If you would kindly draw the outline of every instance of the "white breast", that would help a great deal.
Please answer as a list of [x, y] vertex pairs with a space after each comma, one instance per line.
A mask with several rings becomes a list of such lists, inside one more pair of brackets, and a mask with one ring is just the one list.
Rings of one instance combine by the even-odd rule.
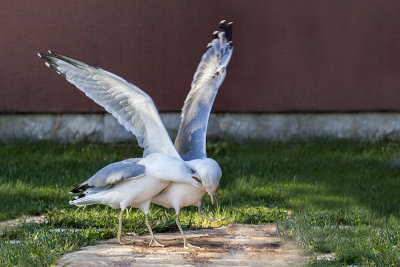
[[205, 191], [199, 188], [189, 185], [181, 183], [171, 183], [170, 185], [152, 199], [152, 202], [167, 208], [173, 208], [180, 211], [180, 208], [187, 206], [197, 205], [201, 200], [205, 193]]
[[108, 190], [96, 194], [96, 198], [98, 199], [99, 203], [103, 204], [108, 205], [115, 208], [123, 208], [129, 206], [138, 208], [142, 206], [140, 205], [145, 202], [150, 202], [153, 196], [157, 194], [165, 188], [171, 182], [163, 180], [161, 180], [147, 175], [136, 179], [131, 179], [120, 183]]

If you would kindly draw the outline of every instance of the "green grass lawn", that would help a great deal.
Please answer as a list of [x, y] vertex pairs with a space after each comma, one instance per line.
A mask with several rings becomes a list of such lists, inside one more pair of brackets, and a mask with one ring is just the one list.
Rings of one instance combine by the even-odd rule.
[[[400, 143], [386, 142], [374, 143], [316, 141], [312, 142], [284, 142], [238, 144], [223, 142], [209, 148], [209, 156], [213, 156], [219, 163], [223, 172], [221, 184], [217, 192], [218, 205], [211, 207], [209, 197], [205, 197], [204, 214], [217, 218], [228, 217], [226, 221], [218, 224], [239, 223], [262, 224], [267, 223], [277, 223], [281, 234], [286, 237], [296, 239], [312, 257], [311, 265], [351, 265], [400, 266]], [[17, 142], [13, 144], [0, 144], [0, 220], [26, 215], [46, 214], [47, 222], [42, 224], [28, 223], [12, 228], [3, 230], [0, 236], [0, 265], [40, 266], [52, 264], [65, 253], [106, 238], [115, 237], [118, 211], [102, 206], [79, 208], [67, 205], [71, 196], [67, 193], [73, 186], [85, 180], [106, 164], [131, 157], [141, 157], [141, 150], [130, 145], [58, 144], [49, 142], [31, 143]], [[154, 231], [176, 231], [174, 211], [152, 206], [150, 217]], [[132, 232], [147, 234], [143, 213], [131, 208], [125, 215], [123, 230], [125, 234]], [[185, 208], [181, 214], [181, 219], [186, 228], [210, 227], [209, 223], [195, 215], [196, 208]], [[316, 259], [316, 254], [333, 253], [333, 260]], [[67, 229], [59, 233], [56, 228]], [[17, 244], [8, 240], [20, 240]]]

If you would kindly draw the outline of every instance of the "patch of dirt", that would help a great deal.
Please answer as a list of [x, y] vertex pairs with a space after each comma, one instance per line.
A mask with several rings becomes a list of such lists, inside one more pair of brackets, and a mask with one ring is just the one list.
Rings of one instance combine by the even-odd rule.
[[17, 225], [24, 222], [31, 222], [38, 223], [45, 222], [45, 217], [43, 216], [28, 216], [26, 217], [22, 217], [17, 219], [13, 219], [2, 221], [0, 221], [0, 232], [4, 229], [8, 227], [16, 226]]
[[96, 266], [100, 265], [107, 266], [229, 266], [302, 266], [310, 260], [302, 250], [298, 248], [294, 242], [282, 239], [278, 236], [274, 225], [232, 225], [214, 229], [204, 229], [193, 231], [185, 231], [185, 235], [190, 243], [201, 248], [199, 249], [184, 249], [180, 232], [155, 235], [158, 241], [166, 247], [148, 247], [149, 241], [149, 236], [128, 236], [124, 239], [131, 243], [127, 245], [119, 245], [115, 239], [100, 242], [98, 245], [83, 248], [76, 252], [66, 255], [58, 262], [58, 266]]

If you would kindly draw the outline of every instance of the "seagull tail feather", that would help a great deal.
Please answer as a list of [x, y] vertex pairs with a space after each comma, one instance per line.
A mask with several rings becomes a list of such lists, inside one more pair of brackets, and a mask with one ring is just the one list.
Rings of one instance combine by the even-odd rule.
[[77, 206], [84, 206], [91, 205], [99, 203], [97, 202], [88, 200], [86, 201], [76, 200], [72, 200], [68, 202], [70, 203], [69, 204]]
[[99, 203], [93, 199], [94, 198], [89, 197], [84, 194], [82, 194], [69, 201], [69, 204], [79, 206], [85, 206]]

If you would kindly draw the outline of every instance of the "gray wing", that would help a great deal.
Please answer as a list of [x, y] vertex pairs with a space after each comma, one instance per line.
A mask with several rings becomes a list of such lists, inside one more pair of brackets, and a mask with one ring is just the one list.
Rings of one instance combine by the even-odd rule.
[[100, 170], [90, 178], [86, 181], [70, 191], [70, 193], [79, 193], [91, 188], [105, 187], [110, 186], [128, 179], [132, 179], [141, 177], [145, 175], [145, 166], [137, 163], [140, 159], [133, 158], [118, 162], [113, 163], [106, 166]]
[[49, 52], [51, 55], [37, 54], [48, 62], [45, 64], [60, 74], [98, 104], [102, 106], [117, 119], [120, 124], [133, 133], [136, 137], [140, 146], [144, 149], [144, 156], [153, 153], [163, 153], [179, 159], [179, 155], [175, 149], [156, 108], [151, 98], [144, 92], [134, 85], [115, 75], [100, 68], [94, 67], [74, 59], [58, 54]]
[[191, 89], [184, 103], [182, 111], [181, 122], [177, 137], [175, 140], [175, 148], [184, 160], [200, 159], [206, 157], [206, 134], [209, 116], [216, 94], [226, 75], [226, 69], [232, 54], [233, 49], [232, 42], [232, 23], [225, 24], [225, 21], [221, 21], [218, 31], [214, 32], [214, 39], [207, 46], [208, 49], [202, 57], [201, 61], [196, 71], [191, 85]]

